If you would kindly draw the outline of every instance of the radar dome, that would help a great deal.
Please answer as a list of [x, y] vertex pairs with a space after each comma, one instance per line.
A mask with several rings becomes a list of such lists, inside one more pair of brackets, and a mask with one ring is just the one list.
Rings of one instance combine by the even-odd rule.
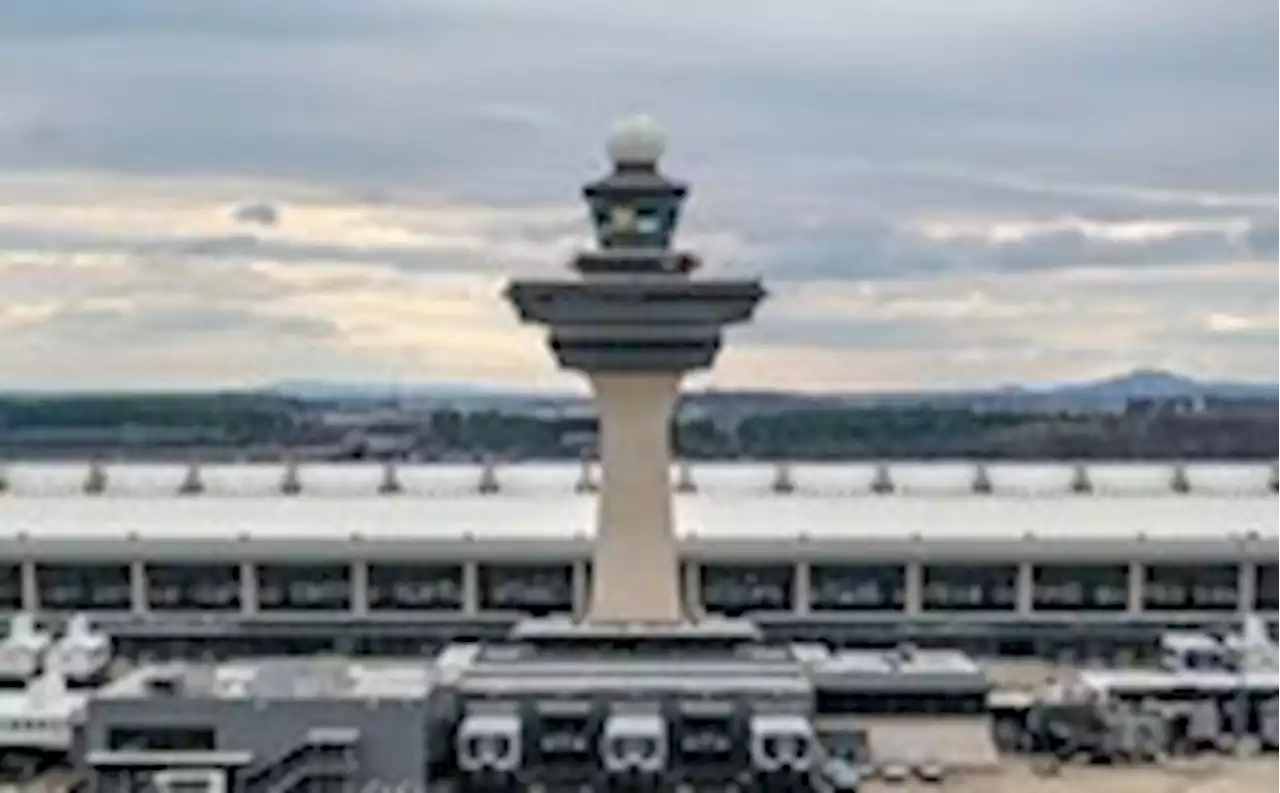
[[614, 127], [610, 135], [607, 148], [609, 156], [615, 165], [650, 166], [656, 164], [665, 150], [665, 135], [656, 121], [648, 115], [637, 115], [620, 120]]

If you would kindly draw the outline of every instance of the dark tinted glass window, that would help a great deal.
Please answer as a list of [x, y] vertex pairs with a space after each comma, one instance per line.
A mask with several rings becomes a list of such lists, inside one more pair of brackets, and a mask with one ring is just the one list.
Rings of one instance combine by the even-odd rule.
[[947, 611], [991, 610], [1011, 610], [1016, 607], [1016, 590], [1017, 570], [1016, 565], [995, 564], [976, 564], [954, 565], [930, 564], [924, 566], [922, 580], [922, 606], [924, 610]]
[[810, 593], [811, 609], [820, 611], [902, 610], [905, 600], [905, 567], [901, 564], [859, 565], [813, 564], [810, 573]]
[[704, 564], [701, 571], [702, 604], [706, 611], [731, 616], [737, 616], [753, 611], [790, 610], [793, 606], [793, 565], [764, 565]]
[[131, 596], [130, 569], [127, 563], [43, 563], [36, 566], [36, 575], [40, 606], [45, 609], [75, 611], [108, 610], [129, 610], [131, 606]]

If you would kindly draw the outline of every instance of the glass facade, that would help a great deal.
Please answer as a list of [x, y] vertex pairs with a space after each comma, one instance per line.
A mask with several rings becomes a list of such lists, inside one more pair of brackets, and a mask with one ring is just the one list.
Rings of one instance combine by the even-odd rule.
[[1039, 611], [1125, 611], [1128, 600], [1128, 564], [1089, 565], [1085, 564], [1041, 564], [1034, 567], [1032, 573], [1032, 593], [1033, 609]]
[[21, 567], [19, 564], [0, 564], [0, 610], [20, 610], [22, 605]]
[[1143, 610], [1235, 611], [1239, 605], [1238, 568], [1237, 564], [1217, 563], [1200, 564], [1152, 564], [1146, 566], [1143, 593]]
[[793, 608], [793, 588], [794, 566], [790, 564], [703, 564], [701, 571], [702, 604], [706, 611], [732, 617], [755, 611], [789, 610]]
[[1009, 564], [925, 564], [922, 573], [921, 606], [924, 611], [971, 611], [1012, 610], [1016, 608], [1017, 566]]
[[166, 726], [119, 726], [110, 728], [107, 733], [107, 749], [114, 751], [214, 751], [217, 747], [215, 728], [207, 727]]
[[44, 609], [74, 611], [113, 610], [126, 611], [131, 608], [131, 586], [130, 565], [126, 563], [36, 563], [36, 580], [40, 607]]
[[350, 566], [346, 564], [269, 563], [257, 565], [258, 606], [262, 610], [333, 611], [349, 610], [352, 604], [350, 573]]
[[238, 611], [241, 607], [240, 564], [148, 563], [146, 567], [148, 608], [157, 611]]
[[573, 607], [572, 563], [532, 564], [509, 564], [493, 563], [479, 565], [478, 576], [480, 608], [484, 610], [519, 611], [537, 616], [550, 614], [571, 612]]
[[369, 563], [368, 568], [368, 605], [371, 610], [441, 610], [454, 611], [461, 610], [463, 606], [462, 566], [458, 564], [419, 564]]
[[1280, 604], [1277, 591], [1280, 578], [1280, 565], [1274, 564], [1257, 564], [1256, 577], [1255, 606], [1258, 610], [1273, 613], [1280, 609]]
[[895, 563], [878, 565], [852, 565], [818, 564], [810, 565], [810, 595], [811, 609], [817, 611], [853, 611], [902, 610], [905, 602], [905, 565]]

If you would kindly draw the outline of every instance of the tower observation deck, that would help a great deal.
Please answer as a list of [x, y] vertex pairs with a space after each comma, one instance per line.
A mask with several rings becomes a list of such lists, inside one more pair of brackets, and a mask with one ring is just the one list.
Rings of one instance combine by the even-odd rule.
[[678, 622], [684, 617], [680, 594], [677, 544], [673, 530], [670, 473], [670, 420], [682, 377], [688, 372], [711, 367], [717, 355], [724, 326], [749, 320], [765, 293], [757, 280], [709, 280], [692, 278], [701, 263], [696, 255], [672, 247], [687, 186], [664, 175], [657, 166], [665, 147], [664, 135], [651, 119], [641, 116], [620, 122], [607, 143], [612, 172], [582, 189], [595, 230], [597, 248], [579, 253], [571, 263], [579, 278], [548, 281], [514, 281], [505, 293], [522, 320], [549, 328], [549, 344], [561, 367], [583, 372], [591, 382], [599, 412], [602, 479], [599, 499], [590, 620], [610, 622]]

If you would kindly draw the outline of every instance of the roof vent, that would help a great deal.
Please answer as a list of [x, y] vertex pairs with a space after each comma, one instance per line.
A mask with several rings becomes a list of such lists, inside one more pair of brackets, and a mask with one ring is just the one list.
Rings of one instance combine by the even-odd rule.
[[776, 494], [790, 494], [794, 492], [796, 488], [792, 475], [791, 467], [786, 463], [779, 463], [775, 468], [775, 474], [771, 489]]
[[677, 480], [675, 488], [677, 492], [687, 494], [696, 493], [698, 489], [693, 476], [692, 467], [686, 462], [681, 462], [678, 471]]
[[990, 495], [993, 491], [993, 486], [986, 465], [980, 464], [975, 467], [971, 488], [972, 493], [980, 495]]
[[481, 473], [477, 487], [477, 491], [481, 494], [486, 495], [496, 494], [501, 490], [496, 471], [496, 466], [492, 458], [486, 458], [483, 462]]
[[592, 462], [588, 456], [583, 455], [581, 462], [579, 476], [574, 487], [574, 491], [580, 494], [597, 492], [599, 488], [594, 478], [594, 474]]
[[1082, 464], [1078, 464], [1074, 466], [1072, 478], [1069, 487], [1071, 493], [1079, 495], [1087, 495], [1093, 493], [1093, 487], [1087, 467]]
[[281, 494], [289, 496], [296, 496], [302, 492], [302, 484], [300, 479], [298, 466], [296, 460], [290, 459], [286, 461], [286, 466], [279, 486], [279, 490]]
[[99, 495], [105, 492], [107, 485], [107, 475], [103, 466], [100, 461], [95, 460], [91, 462], [82, 486], [83, 493], [87, 495]]
[[1170, 489], [1177, 494], [1187, 494], [1191, 492], [1192, 487], [1184, 466], [1178, 464], [1174, 469], [1170, 482]]
[[889, 467], [885, 464], [881, 464], [876, 467], [874, 476], [870, 485], [870, 490], [873, 494], [880, 495], [887, 495], [895, 492], [895, 485], [893, 481]]
[[404, 489], [398, 477], [397, 468], [393, 462], [388, 462], [383, 466], [382, 477], [377, 490], [378, 494], [383, 495], [394, 495], [402, 493]]
[[205, 489], [201, 476], [200, 469], [196, 463], [193, 463], [188, 466], [183, 480], [180, 484], [178, 490], [179, 495], [197, 495], [203, 493]]
[[[1276, 464], [1272, 464], [1270, 473], [1267, 484], [1268, 490], [1273, 493], [1280, 493], [1280, 468]], [[3, 473], [0, 473], [0, 492], [3, 492]]]

